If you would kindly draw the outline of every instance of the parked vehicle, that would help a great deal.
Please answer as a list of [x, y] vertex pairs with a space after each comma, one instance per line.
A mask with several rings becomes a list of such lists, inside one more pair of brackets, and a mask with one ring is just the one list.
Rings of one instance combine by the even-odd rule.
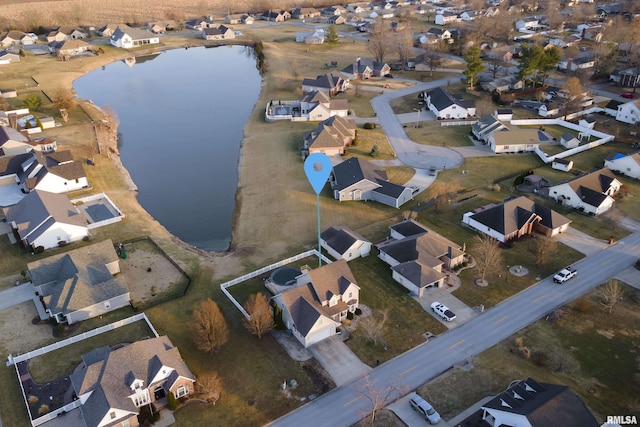
[[626, 92], [624, 94], [623, 92], [620, 96], [627, 99], [634, 99], [635, 97], [634, 93]]
[[456, 316], [450, 309], [443, 304], [442, 304], [438, 302], [433, 302], [431, 305], [431, 309], [443, 319], [448, 322], [455, 320]]
[[553, 278], [554, 282], [561, 284], [571, 279], [577, 275], [577, 270], [571, 267], [566, 267], [554, 275]]
[[420, 396], [416, 394], [415, 396], [411, 397], [409, 402], [412, 409], [419, 413], [423, 417], [431, 424], [437, 424], [440, 420], [440, 416], [438, 412], [425, 400]]

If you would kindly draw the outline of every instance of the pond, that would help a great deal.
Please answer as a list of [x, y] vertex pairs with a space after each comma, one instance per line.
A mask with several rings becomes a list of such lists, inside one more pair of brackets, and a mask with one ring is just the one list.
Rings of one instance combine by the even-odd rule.
[[119, 147], [121, 159], [138, 188], [138, 202], [171, 233], [190, 245], [209, 251], [226, 251], [231, 243], [232, 222], [238, 178], [238, 162], [244, 126], [259, 96], [261, 81], [251, 49], [241, 46], [224, 46], [215, 48], [176, 49], [156, 55], [116, 62], [89, 73], [73, 82], [78, 97], [91, 100], [98, 106], [108, 105], [117, 113], [119, 121]]

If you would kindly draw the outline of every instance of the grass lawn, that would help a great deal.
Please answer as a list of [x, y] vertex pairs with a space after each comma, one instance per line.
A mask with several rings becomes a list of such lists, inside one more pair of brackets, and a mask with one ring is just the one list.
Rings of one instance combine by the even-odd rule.
[[84, 340], [40, 356], [30, 359], [28, 364], [30, 373], [35, 382], [42, 384], [70, 375], [78, 364], [81, 362], [81, 356], [86, 353], [95, 348], [105, 346], [112, 346], [124, 343], [129, 343], [154, 336], [152, 332], [145, 321], [141, 320], [133, 323]]
[[471, 125], [455, 126], [441, 126], [441, 121], [421, 121], [418, 128], [411, 124], [407, 124], [405, 131], [411, 140], [421, 144], [448, 147], [470, 146], [473, 145], [468, 136], [471, 130]]
[[[418, 392], [429, 400], [445, 419], [449, 419], [485, 396], [497, 394], [506, 388], [511, 380], [533, 377], [536, 381], [567, 385], [583, 399], [600, 423], [605, 421], [607, 415], [639, 413], [637, 397], [640, 391], [637, 348], [640, 344], [640, 317], [638, 313], [640, 297], [638, 290], [625, 286], [623, 300], [615, 305], [610, 316], [600, 304], [599, 290], [595, 291], [561, 309], [562, 317], [555, 321], [540, 320], [473, 359], [474, 368], [469, 371], [455, 369], [421, 387]], [[514, 340], [519, 337], [523, 339], [523, 345], [530, 348], [532, 355], [529, 361], [520, 356]]]
[[[369, 130], [367, 129], [357, 129], [357, 143], [347, 149], [348, 155], [345, 156], [345, 159], [352, 156], [363, 157], [372, 160], [391, 160], [397, 158], [392, 147], [382, 129]], [[372, 150], [375, 145], [375, 155], [371, 155]]]

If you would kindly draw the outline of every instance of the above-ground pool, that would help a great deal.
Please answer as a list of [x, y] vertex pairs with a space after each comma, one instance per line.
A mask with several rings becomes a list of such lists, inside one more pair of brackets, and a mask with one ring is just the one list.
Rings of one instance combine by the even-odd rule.
[[296, 277], [302, 274], [301, 270], [291, 267], [280, 267], [272, 272], [269, 279], [276, 284], [282, 286], [287, 286], [295, 284]]

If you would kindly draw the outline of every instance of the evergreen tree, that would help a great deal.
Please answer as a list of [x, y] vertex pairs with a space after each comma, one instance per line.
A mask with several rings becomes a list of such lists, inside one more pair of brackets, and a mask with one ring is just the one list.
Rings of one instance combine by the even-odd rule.
[[472, 91], [477, 83], [478, 78], [478, 74], [485, 69], [484, 65], [480, 57], [481, 50], [475, 45], [473, 45], [464, 56], [464, 59], [467, 64], [467, 67], [463, 73], [467, 78], [468, 86]]
[[339, 44], [340, 40], [339, 41], [339, 36], [336, 29], [334, 25], [330, 25], [328, 28], [328, 34], [326, 37], [326, 43], [332, 46], [335, 46]]

